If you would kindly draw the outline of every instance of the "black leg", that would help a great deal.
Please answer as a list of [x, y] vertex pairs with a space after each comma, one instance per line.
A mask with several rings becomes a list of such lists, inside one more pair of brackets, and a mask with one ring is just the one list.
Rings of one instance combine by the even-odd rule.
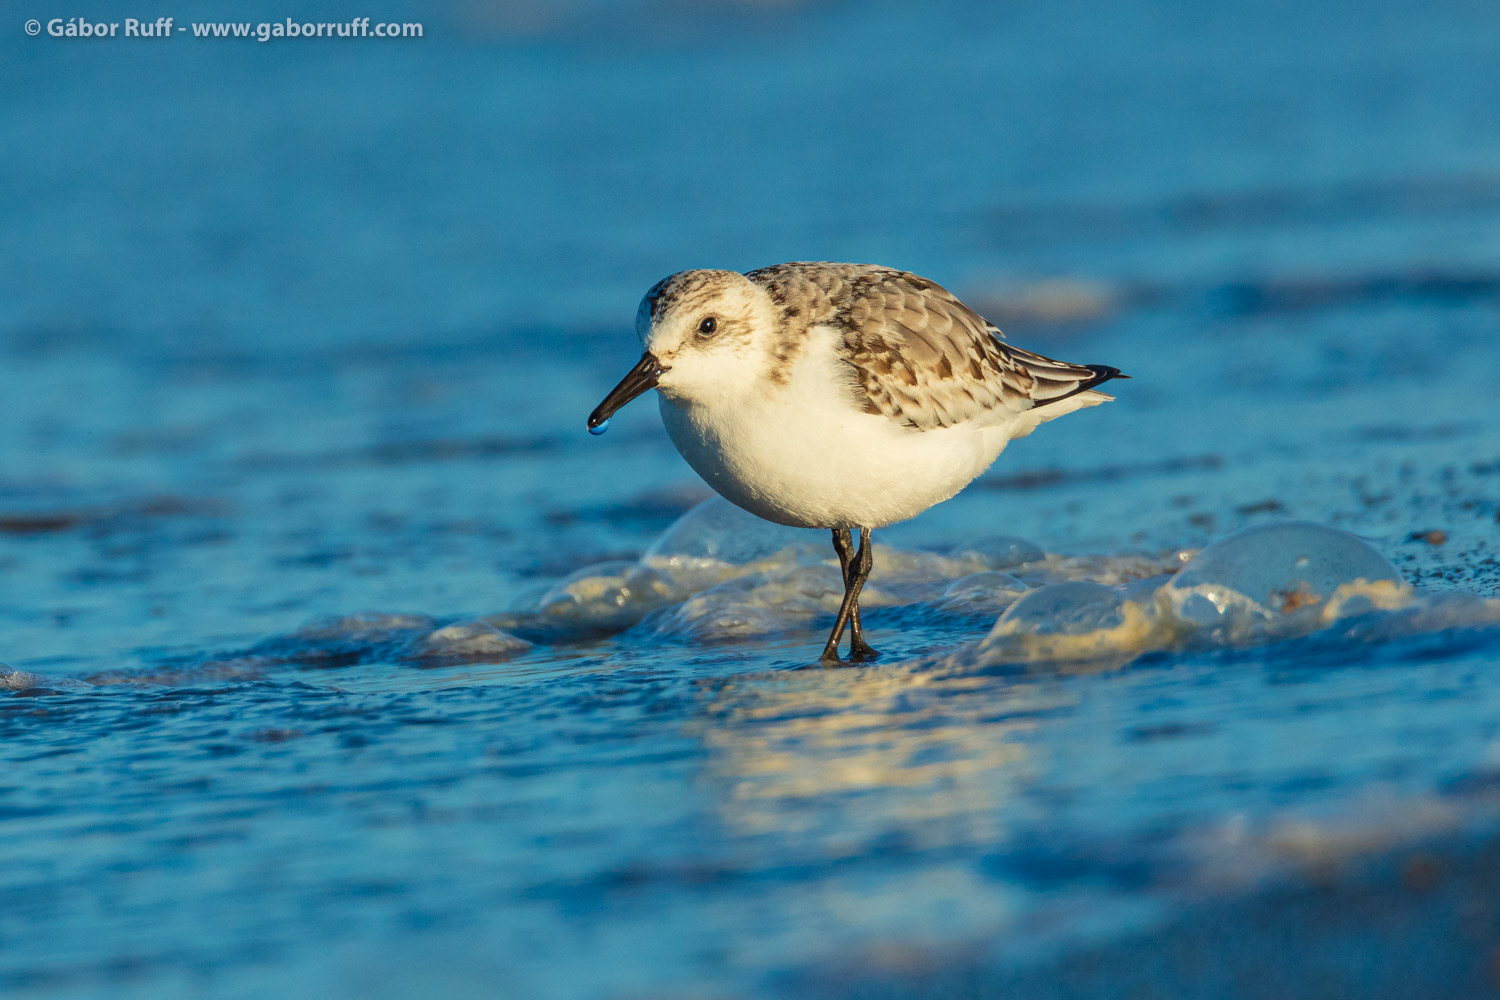
[[845, 588], [845, 592], [835, 624], [823, 651], [821, 659], [826, 664], [841, 662], [838, 653], [838, 647], [847, 623], [850, 610], [851, 567], [855, 559], [850, 531], [844, 528], [832, 529], [833, 544], [839, 559]]
[[[858, 566], [857, 557], [848, 529], [833, 529], [834, 545], [839, 556], [846, 593], [852, 584]], [[851, 633], [851, 653], [857, 653], [862, 649], [870, 656], [877, 655], [864, 642], [859, 607], [857, 602], [851, 607], [849, 622]], [[857, 660], [865, 657], [857, 655], [853, 658]], [[866, 535], [862, 531], [862, 538]]]
[[858, 598], [873, 566], [873, 548], [870, 529], [861, 529], [860, 543], [858, 552], [853, 563], [850, 584], [854, 594], [851, 612], [851, 640], [850, 659], [855, 662], [863, 662], [878, 658], [879, 653], [865, 642], [861, 625]]
[[869, 529], [861, 529], [860, 545], [857, 553], [853, 551], [852, 539], [848, 529], [833, 529], [833, 543], [839, 557], [845, 586], [845, 592], [834, 627], [823, 651], [822, 660], [825, 664], [841, 662], [838, 655], [838, 646], [846, 627], [851, 627], [851, 662], [861, 662], [876, 658], [879, 654], [864, 641], [859, 615], [858, 596], [872, 568], [873, 554]]
[[849, 581], [850, 566], [855, 556], [855, 552], [849, 528], [832, 529], [833, 544], [839, 559], [846, 589]]

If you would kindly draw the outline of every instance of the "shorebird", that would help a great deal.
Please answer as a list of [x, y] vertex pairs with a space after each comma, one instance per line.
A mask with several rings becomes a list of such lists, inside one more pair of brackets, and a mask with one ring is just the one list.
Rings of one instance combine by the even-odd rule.
[[992, 464], [1009, 441], [1027, 435], [1044, 421], [1113, 399], [1094, 387], [1123, 374], [1116, 367], [1060, 362], [1007, 344], [1000, 330], [933, 281], [900, 270], [863, 264], [794, 261], [747, 272], [687, 269], [653, 285], [640, 304], [635, 325], [646, 352], [587, 419], [588, 429], [602, 434], [612, 413], [654, 387], [668, 436], [692, 468], [723, 497], [753, 514], [784, 525], [829, 529], [843, 573], [844, 596], [821, 657], [824, 665], [838, 663], [843, 633], [850, 629], [850, 661], [863, 663], [879, 655], [864, 639], [858, 598], [873, 565], [871, 530], [907, 519], [956, 494]]

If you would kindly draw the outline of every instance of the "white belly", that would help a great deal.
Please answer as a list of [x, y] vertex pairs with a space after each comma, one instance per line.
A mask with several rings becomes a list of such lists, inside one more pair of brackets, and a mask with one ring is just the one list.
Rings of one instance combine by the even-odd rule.
[[659, 398], [665, 428], [680, 453], [707, 483], [732, 503], [768, 520], [797, 527], [879, 527], [911, 517], [956, 494], [993, 462], [1018, 428], [1012, 419], [992, 426], [967, 425], [924, 431], [904, 427], [884, 416], [865, 413], [854, 406], [833, 379], [807, 363], [788, 385], [755, 393], [732, 406], [706, 407]]

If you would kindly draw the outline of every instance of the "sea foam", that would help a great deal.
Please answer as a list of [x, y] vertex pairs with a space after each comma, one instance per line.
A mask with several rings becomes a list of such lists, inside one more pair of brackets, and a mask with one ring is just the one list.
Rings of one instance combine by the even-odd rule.
[[[965, 669], [1003, 663], [1045, 670], [1072, 664], [1109, 669], [1158, 650], [1238, 648], [1344, 627], [1353, 641], [1500, 622], [1500, 602], [1471, 595], [1419, 594], [1377, 549], [1354, 534], [1318, 524], [1293, 522], [1245, 529], [1194, 553], [1186, 550], [1098, 555], [1052, 555], [1023, 539], [991, 534], [941, 553], [876, 545], [874, 570], [861, 598], [869, 626], [880, 631], [884, 610], [900, 608], [898, 620], [944, 622], [953, 633], [972, 628], [972, 641], [919, 653], [919, 660]], [[718, 644], [806, 634], [809, 650], [818, 645], [843, 596], [843, 578], [825, 532], [774, 526], [714, 497], [686, 512], [637, 559], [596, 563], [523, 597], [509, 610], [466, 620], [375, 613], [323, 619], [247, 650], [248, 661], [301, 662], [320, 667], [379, 661], [434, 665], [506, 661], [539, 650], [620, 635], [624, 643]]]

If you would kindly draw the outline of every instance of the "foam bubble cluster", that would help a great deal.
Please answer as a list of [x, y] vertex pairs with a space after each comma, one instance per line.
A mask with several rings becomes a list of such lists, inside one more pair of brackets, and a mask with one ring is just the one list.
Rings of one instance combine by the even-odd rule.
[[250, 670], [258, 664], [282, 662], [319, 666], [338, 666], [372, 662], [401, 662], [429, 665], [456, 663], [505, 661], [531, 648], [532, 644], [483, 620], [443, 622], [431, 616], [408, 614], [367, 613], [316, 619], [292, 633], [263, 642], [236, 659], [237, 665]]
[[[836, 613], [844, 591], [841, 573], [825, 532], [788, 528], [761, 520], [716, 497], [689, 510], [634, 562], [617, 561], [585, 567], [507, 613], [490, 616], [484, 620], [504, 633], [537, 642], [561, 642], [633, 629], [654, 640], [708, 642], [756, 638], [819, 626]], [[1175, 557], [1130, 556], [1112, 560], [1083, 560], [1051, 556], [1029, 541], [1004, 535], [987, 535], [944, 553], [876, 546], [874, 571], [861, 597], [863, 609], [918, 605], [938, 617], [968, 618], [997, 616], [1031, 589], [1093, 572], [1112, 584], [1160, 575], [1178, 566]]]
[[1345, 531], [1306, 522], [1249, 528], [1215, 543], [1190, 558], [1174, 575], [1105, 585], [1097, 580], [1057, 582], [1027, 593], [1001, 615], [985, 640], [954, 659], [969, 662], [1071, 662], [1122, 663], [1150, 650], [1245, 645], [1306, 635], [1353, 616], [1406, 609], [1417, 597], [1390, 562], [1364, 540]]
[[[1473, 598], [1461, 609], [1435, 610], [1431, 598], [1420, 602], [1392, 564], [1369, 544], [1351, 533], [1316, 524], [1291, 523], [1246, 529], [1195, 553], [1180, 551], [1102, 556], [1049, 554], [1025, 540], [1002, 535], [983, 536], [943, 553], [879, 546], [861, 606], [875, 613], [891, 607], [974, 630], [974, 641], [944, 657], [951, 664], [1122, 664], [1148, 651], [1249, 645], [1308, 634], [1348, 620], [1403, 612], [1403, 628], [1417, 629], [1458, 616], [1469, 622], [1500, 619], [1500, 602]], [[638, 559], [594, 564], [524, 598], [511, 610], [463, 622], [408, 615], [362, 615], [322, 620], [250, 651], [258, 657], [329, 664], [382, 660], [428, 664], [503, 662], [532, 650], [626, 632], [647, 642], [712, 643], [818, 632], [832, 619], [843, 595], [843, 579], [825, 532], [775, 526], [714, 497], [684, 514]]]

